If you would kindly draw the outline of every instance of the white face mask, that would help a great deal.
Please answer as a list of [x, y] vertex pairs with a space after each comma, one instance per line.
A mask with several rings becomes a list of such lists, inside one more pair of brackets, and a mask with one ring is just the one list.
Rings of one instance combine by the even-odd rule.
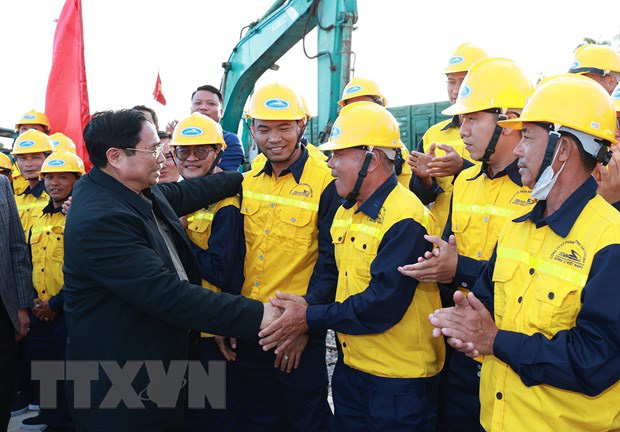
[[555, 184], [558, 178], [564, 167], [566, 162], [562, 165], [558, 172], [554, 174], [552, 166], [558, 153], [559, 153], [560, 145], [558, 145], [552, 161], [550, 165], [544, 171], [539, 179], [534, 186], [531, 193], [531, 197], [538, 200], [545, 200]]

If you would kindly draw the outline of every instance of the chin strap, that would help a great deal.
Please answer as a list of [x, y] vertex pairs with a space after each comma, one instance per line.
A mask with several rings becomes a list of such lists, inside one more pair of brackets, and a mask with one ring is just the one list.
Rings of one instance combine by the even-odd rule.
[[[299, 134], [297, 138], [296, 143], [291, 153], [287, 159], [283, 161], [279, 162], [280, 163], [284, 163], [289, 161], [292, 159], [294, 155], [296, 150], [302, 146], [301, 141], [301, 140], [304, 136], [307, 125], [307, 123], [304, 123]], [[251, 128], [249, 128], [250, 134], [254, 140], [256, 143], [257, 141], [251, 130]]]
[[542, 174], [551, 164], [557, 143], [561, 136], [560, 133], [554, 130], [549, 130], [549, 137], [547, 145], [540, 169], [537, 175], [536, 180], [537, 181], [539, 180]]
[[221, 150], [216, 157], [210, 168], [206, 174], [206, 175], [210, 175], [221, 160], [223, 155], [223, 150]]
[[372, 159], [373, 155], [372, 148], [367, 148], [364, 160], [360, 171], [359, 171], [357, 179], [353, 189], [345, 198], [349, 203], [353, 204], [356, 200], [359, 195], [362, 184], [364, 180], [368, 173], [368, 167]]
[[[501, 135], [503, 128], [497, 124], [496, 124], [491, 138], [485, 150], [485, 152], [481, 160], [482, 164], [482, 168], [476, 176], [469, 180], [474, 180], [480, 176], [484, 172], [488, 172], [488, 164], [492, 155], [493, 155], [496, 149], [497, 144]], [[499, 113], [498, 122], [507, 119], [507, 117], [499, 111], [492, 111], [496, 113]]]
[[395, 168], [395, 172], [396, 176], [400, 176], [402, 172], [402, 171], [405, 161], [402, 155], [402, 149], [396, 149], [395, 154], [394, 162]]

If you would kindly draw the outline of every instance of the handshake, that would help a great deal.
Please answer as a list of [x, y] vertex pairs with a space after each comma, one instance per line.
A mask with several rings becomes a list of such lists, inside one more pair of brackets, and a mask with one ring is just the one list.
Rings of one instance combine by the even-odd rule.
[[[294, 294], [276, 292], [276, 298], [264, 303], [263, 317], [260, 325], [259, 342], [265, 352], [275, 348], [276, 358], [273, 366], [289, 373], [299, 365], [302, 353], [308, 341], [308, 329], [306, 318], [307, 301], [302, 297]], [[216, 342], [224, 357], [229, 361], [236, 361], [236, 356], [235, 350], [237, 341], [233, 338], [229, 339], [217, 336]]]
[[454, 307], [440, 309], [429, 315], [429, 320], [434, 327], [433, 332], [434, 337], [446, 336], [448, 344], [455, 349], [464, 353], [468, 356], [473, 358], [482, 355], [493, 355], [493, 346], [498, 329], [491, 315], [484, 305], [471, 292], [466, 295], [457, 290], [453, 297], [455, 303]]

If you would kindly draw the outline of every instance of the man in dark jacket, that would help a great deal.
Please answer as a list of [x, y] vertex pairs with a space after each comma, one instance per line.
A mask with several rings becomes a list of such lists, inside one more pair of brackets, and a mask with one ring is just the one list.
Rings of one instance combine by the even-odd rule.
[[15, 395], [15, 376], [17, 369], [17, 349], [16, 340], [25, 337], [29, 329], [29, 322], [28, 309], [33, 306], [34, 292], [32, 285], [32, 268], [28, 256], [28, 251], [19, 217], [10, 182], [6, 177], [0, 175], [0, 432], [7, 429], [10, 417], [10, 408]]
[[[242, 177], [239, 173], [223, 173], [177, 183], [156, 185], [164, 158], [155, 128], [137, 110], [96, 113], [85, 129], [84, 138], [94, 168], [75, 185], [72, 207], [68, 214], [65, 235], [65, 309], [68, 332], [67, 361], [113, 361], [119, 370], [125, 368], [128, 361], [156, 360], [168, 373], [170, 361], [188, 359], [188, 329], [240, 338], [255, 339], [260, 328], [280, 314], [273, 307], [256, 301], [203, 289], [199, 270], [178, 217], [195, 211], [238, 192]], [[87, 408], [73, 408], [72, 415], [78, 428], [87, 431], [131, 430], [172, 431], [181, 423], [184, 398], [180, 396], [174, 409], [161, 409], [145, 389], [151, 384], [145, 366], [138, 370], [132, 384], [137, 396], [128, 395], [115, 409], [103, 409], [112, 380], [103, 366], [90, 384], [90, 400]], [[83, 406], [85, 401], [76, 396], [78, 388], [77, 381], [74, 389], [68, 384], [69, 405]], [[140, 409], [126, 408], [137, 400]]]

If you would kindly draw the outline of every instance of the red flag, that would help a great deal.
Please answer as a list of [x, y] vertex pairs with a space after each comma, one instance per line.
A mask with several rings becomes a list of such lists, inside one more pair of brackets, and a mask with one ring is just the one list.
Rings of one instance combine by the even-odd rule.
[[166, 104], [166, 100], [163, 93], [160, 75], [158, 71], [155, 88], [153, 93], [154, 99], [160, 103], [165, 106]]
[[84, 45], [81, 0], [66, 0], [57, 23], [54, 39], [52, 64], [47, 87], [45, 110], [52, 127], [52, 132], [59, 131], [70, 137], [76, 144], [78, 155], [83, 159], [87, 171], [92, 166], [83, 140], [83, 130], [90, 118], [90, 114], [84, 56]]

